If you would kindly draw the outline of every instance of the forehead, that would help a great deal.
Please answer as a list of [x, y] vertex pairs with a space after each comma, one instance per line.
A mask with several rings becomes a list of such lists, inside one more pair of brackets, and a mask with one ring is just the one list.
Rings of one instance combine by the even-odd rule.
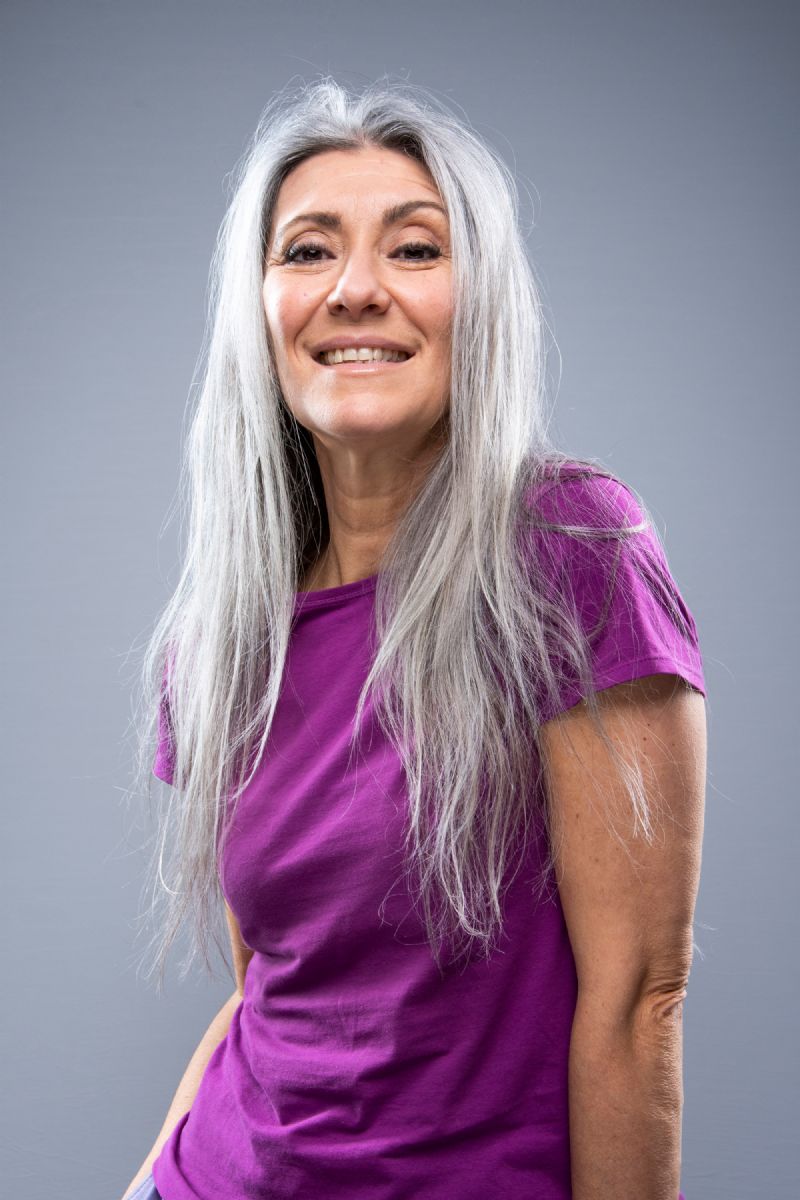
[[293, 168], [282, 183], [275, 205], [275, 219], [284, 220], [292, 216], [292, 212], [327, 204], [338, 209], [349, 206], [380, 208], [388, 198], [405, 199], [413, 194], [420, 199], [442, 200], [430, 174], [423, 164], [399, 151], [377, 147], [362, 147], [357, 149], [323, 151], [312, 156]]

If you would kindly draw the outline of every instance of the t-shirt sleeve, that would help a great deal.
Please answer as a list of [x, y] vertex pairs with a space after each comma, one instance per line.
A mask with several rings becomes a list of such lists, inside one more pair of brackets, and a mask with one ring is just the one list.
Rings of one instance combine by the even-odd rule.
[[[678, 675], [705, 696], [706, 688], [696, 623], [680, 593], [654, 530], [650, 527], [622, 538], [594, 537], [588, 540], [545, 528], [535, 529], [533, 541], [547, 598], [559, 607], [567, 606], [588, 638], [592, 679], [596, 691], [649, 675], [662, 673]], [[551, 484], [539, 501], [539, 516], [546, 521], [598, 529], [615, 524], [639, 525], [646, 517], [630, 489], [619, 479], [593, 473]], [[575, 667], [558, 654], [556, 666], [561, 676], [557, 701], [543, 689], [538, 697], [543, 722], [580, 702], [583, 694]]]
[[162, 686], [158, 714], [158, 725], [157, 746], [153, 769], [153, 774], [158, 778], [171, 785], [174, 781], [174, 758], [172, 722], [168, 697], [166, 689], [166, 680], [167, 674], [165, 670]]

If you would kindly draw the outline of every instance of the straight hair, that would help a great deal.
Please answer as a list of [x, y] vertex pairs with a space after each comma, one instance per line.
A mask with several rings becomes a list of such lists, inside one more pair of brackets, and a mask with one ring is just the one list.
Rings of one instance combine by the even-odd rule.
[[[441, 971], [446, 955], [491, 954], [502, 929], [501, 898], [514, 862], [535, 827], [545, 831], [550, 853], [532, 890], [538, 900], [548, 886], [558, 853], [546, 805], [538, 743], [543, 697], [558, 698], [567, 670], [575, 673], [592, 719], [618, 767], [635, 836], [653, 837], [653, 811], [636, 758], [623, 755], [606, 733], [592, 683], [587, 635], [570, 603], [547, 592], [542, 566], [530, 552], [533, 530], [546, 527], [579, 539], [629, 539], [653, 525], [642, 502], [643, 523], [628, 525], [609, 499], [605, 520], [590, 524], [549, 522], [533, 498], [591, 473], [614, 477], [596, 460], [578, 460], [555, 448], [549, 437], [543, 306], [519, 226], [516, 183], [502, 159], [431, 90], [384, 77], [354, 92], [326, 76], [272, 96], [233, 175], [233, 193], [218, 235], [211, 266], [206, 336], [197, 370], [202, 377], [181, 464], [180, 503], [188, 534], [177, 586], [158, 618], [143, 655], [138, 713], [138, 785], [151, 784], [156, 727], [169, 728], [174, 775], [170, 795], [158, 804], [142, 919], [155, 928], [145, 954], [161, 988], [167, 954], [189, 916], [191, 936], [182, 977], [200, 952], [210, 971], [209, 938], [226, 954], [214, 926], [222, 912], [219, 861], [238, 798], [259, 768], [276, 708], [291, 636], [296, 590], [329, 539], [324, 491], [312, 439], [288, 409], [279, 387], [261, 295], [268, 237], [280, 185], [295, 166], [322, 151], [382, 147], [409, 155], [428, 169], [449, 215], [454, 293], [450, 393], [443, 448], [399, 520], [382, 559], [375, 592], [374, 659], [358, 701], [350, 744], [355, 752], [367, 695], [372, 692], [377, 720], [401, 758], [409, 793], [405, 863], [422, 910], [433, 957]], [[600, 517], [607, 492], [597, 490]]]

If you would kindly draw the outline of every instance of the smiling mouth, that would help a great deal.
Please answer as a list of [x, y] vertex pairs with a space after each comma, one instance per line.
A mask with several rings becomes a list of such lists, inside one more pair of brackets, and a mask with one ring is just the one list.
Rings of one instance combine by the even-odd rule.
[[364, 371], [372, 371], [388, 369], [395, 369], [404, 365], [413, 358], [414, 354], [408, 354], [404, 357], [396, 360], [374, 359], [349, 359], [338, 362], [328, 362], [328, 352], [321, 352], [312, 356], [317, 364], [330, 370], [343, 371], [347, 373], [358, 373]]

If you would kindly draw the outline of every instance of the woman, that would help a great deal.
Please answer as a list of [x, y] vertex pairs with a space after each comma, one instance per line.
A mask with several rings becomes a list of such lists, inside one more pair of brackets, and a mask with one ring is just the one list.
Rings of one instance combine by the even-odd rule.
[[692, 922], [700, 869], [705, 763], [705, 686], [695, 624], [676, 587], [653, 526], [629, 487], [593, 463], [577, 462], [550, 445], [545, 428], [541, 307], [517, 223], [513, 179], [491, 151], [431, 95], [409, 85], [374, 84], [355, 96], [326, 78], [268, 107], [245, 157], [215, 257], [213, 322], [205, 378], [190, 438], [191, 532], [183, 575], [147, 649], [146, 682], [160, 729], [154, 774], [173, 785], [152, 866], [155, 901], [167, 896], [158, 965], [188, 912], [204, 952], [216, 901], [227, 917], [237, 987], [198, 1046], [156, 1141], [126, 1195], [174, 1200], [239, 1200], [242, 1196], [457, 1200], [678, 1197], [682, 1103], [681, 1014], [692, 954]]

